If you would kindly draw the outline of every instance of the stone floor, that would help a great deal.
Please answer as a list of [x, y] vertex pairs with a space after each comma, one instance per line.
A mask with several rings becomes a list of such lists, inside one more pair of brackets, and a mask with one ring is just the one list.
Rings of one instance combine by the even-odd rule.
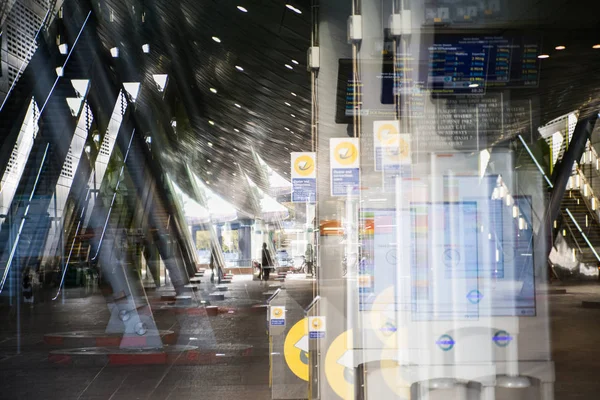
[[[245, 360], [233, 360], [225, 364], [185, 366], [181, 365], [95, 366], [57, 366], [48, 362], [48, 347], [43, 341], [43, 335], [47, 333], [74, 330], [103, 330], [110, 315], [103, 297], [97, 293], [82, 293], [76, 290], [67, 291], [64, 301], [38, 303], [33, 307], [22, 307], [19, 326], [14, 311], [5, 307], [0, 310], [0, 399], [29, 399], [36, 398], [69, 400], [172, 399], [228, 399], [270, 399], [269, 378], [269, 345], [264, 314], [244, 314], [234, 311], [213, 317], [176, 314], [165, 309], [155, 308], [155, 318], [160, 329], [172, 329], [180, 334], [179, 344], [190, 344], [202, 347], [214, 343], [232, 343], [252, 345], [254, 349], [253, 355]], [[583, 300], [600, 299], [600, 286], [594, 285], [565, 286], [567, 294], [550, 295], [552, 348], [556, 369], [555, 399], [600, 399], [600, 348], [594, 344], [600, 333], [600, 309], [585, 309], [580, 306]], [[232, 307], [264, 303], [263, 292], [271, 290], [266, 283], [236, 277], [226, 293], [227, 298], [223, 304]], [[310, 280], [291, 278], [285, 283], [287, 291], [300, 308], [311, 302], [312, 284]], [[538, 397], [531, 391], [515, 392], [497, 390], [497, 399], [534, 399]], [[431, 399], [455, 399], [454, 394], [432, 393]], [[20, 354], [16, 354], [18, 325], [20, 330]]]

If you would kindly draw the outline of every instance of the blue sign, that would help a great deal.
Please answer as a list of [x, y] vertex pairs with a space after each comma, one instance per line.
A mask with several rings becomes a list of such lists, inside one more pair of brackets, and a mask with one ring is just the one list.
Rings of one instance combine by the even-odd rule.
[[360, 182], [359, 168], [332, 168], [332, 196], [358, 195]]
[[454, 339], [450, 336], [446, 334], [441, 336], [440, 337], [436, 343], [442, 351], [449, 351], [454, 347], [455, 343]]
[[504, 347], [508, 346], [513, 339], [513, 337], [507, 332], [503, 330], [497, 332], [496, 333], [493, 337], [492, 340], [496, 345], [500, 347]]
[[476, 304], [480, 302], [483, 297], [483, 294], [477, 290], [473, 290], [469, 292], [466, 297], [472, 304]]
[[292, 202], [307, 202], [312, 203], [316, 202], [316, 189], [317, 191], [316, 179], [312, 178], [293, 178], [292, 181]]
[[325, 338], [325, 332], [323, 331], [310, 331], [309, 334], [309, 338], [312, 339]]
[[388, 321], [388, 322], [385, 323], [383, 327], [380, 328], [380, 330], [384, 336], [389, 336], [396, 332], [397, 330], [397, 328], [393, 322]]
[[272, 326], [284, 326], [285, 324], [285, 319], [271, 319], [270, 321]]

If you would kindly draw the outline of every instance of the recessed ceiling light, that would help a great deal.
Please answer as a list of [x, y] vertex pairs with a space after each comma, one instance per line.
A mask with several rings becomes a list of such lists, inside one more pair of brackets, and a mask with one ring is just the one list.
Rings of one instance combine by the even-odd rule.
[[285, 105], [290, 106], [291, 106], [291, 104], [287, 102], [284, 102]]
[[289, 114], [294, 118], [297, 117], [293, 114]]
[[555, 50], [565, 50], [566, 48], [567, 47], [563, 45], [559, 45], [555, 47]]
[[218, 43], [221, 43], [221, 39], [215, 36], [213, 36], [212, 39], [213, 40]]
[[548, 54], [541, 54], [537, 56], [539, 57], [537, 58], [542, 59], [546, 59], [550, 57]]
[[283, 128], [288, 131], [290, 130], [290, 129], [286, 127]]
[[211, 163], [213, 162], [209, 159], [207, 159], [208, 164], [209, 163]]
[[288, 64], [287, 64], [285, 64], [285, 67], [291, 70], [294, 68], [290, 65]]
[[208, 181], [205, 182], [207, 183], [205, 184], [210, 185], [210, 182]]
[[238, 152], [238, 149], [237, 148], [233, 148], [234, 151], [237, 152]]
[[242, 108], [240, 107], [242, 106], [237, 103], [233, 104], [238, 108]]
[[302, 11], [295, 7], [290, 4], [286, 4], [286, 7], [291, 10], [298, 14], [302, 14]]
[[297, 61], [293, 59], [292, 60], [291, 59], [292, 63], [298, 65], [299, 64], [298, 61]]
[[235, 133], [236, 132], [241, 132], [236, 128], [234, 128]]
[[215, 94], [217, 93], [217, 89], [213, 88], [210, 88], [210, 91]]
[[244, 70], [241, 66], [237, 66], [236, 64], [235, 68], [240, 71], [244, 71]]
[[295, 97], [298, 96], [293, 92], [291, 92], [291, 95]]
[[244, 7], [242, 6], [237, 6], [237, 9], [240, 10], [240, 11], [245, 13], [249, 11]]
[[210, 125], [215, 125], [214, 121], [210, 120], [208, 121]]
[[210, 142], [208, 142], [208, 146], [211, 147], [214, 145]]
[[150, 44], [143, 44], [142, 47], [143, 52], [147, 54], [148, 53], [150, 52]]
[[596, 44], [591, 47], [594, 49], [600, 49], [600, 44]]
[[479, 84], [475, 83], [471, 83], [470, 85], [469, 83], [469, 88], [475, 88], [479, 87]]

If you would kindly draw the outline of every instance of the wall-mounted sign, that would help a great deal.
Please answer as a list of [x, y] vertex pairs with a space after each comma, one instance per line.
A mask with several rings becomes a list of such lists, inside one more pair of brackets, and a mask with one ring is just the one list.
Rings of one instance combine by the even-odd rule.
[[284, 326], [285, 324], [285, 309], [284, 307], [276, 306], [271, 306], [270, 309], [270, 325], [273, 326]]
[[325, 337], [326, 327], [326, 322], [325, 317], [319, 316], [315, 316], [313, 317], [309, 317], [309, 339], [323, 338]]
[[292, 202], [308, 203], [312, 203], [316, 202], [316, 153], [312, 152], [293, 152], [291, 155], [291, 169], [292, 191]]
[[356, 138], [332, 138], [330, 141], [330, 156], [331, 178], [331, 196], [357, 196], [359, 193], [360, 179], [359, 166], [360, 162], [359, 145], [359, 140]]

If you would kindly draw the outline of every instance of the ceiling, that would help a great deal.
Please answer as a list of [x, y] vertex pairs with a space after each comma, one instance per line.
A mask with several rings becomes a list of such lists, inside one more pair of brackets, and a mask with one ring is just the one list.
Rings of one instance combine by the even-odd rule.
[[[191, 194], [186, 167], [190, 167], [213, 190], [243, 210], [250, 208], [245, 173], [261, 187], [268, 188], [253, 152], [259, 155], [276, 171], [285, 177], [289, 175], [289, 151], [310, 151], [310, 76], [306, 69], [306, 51], [310, 45], [311, 27], [311, 0], [300, 0], [291, 2], [301, 15], [288, 8], [285, 1], [267, 0], [180, 0], [93, 0], [96, 33], [107, 55], [112, 47], [120, 48], [119, 58], [106, 59], [121, 81], [143, 82], [136, 104], [146, 135], [152, 135], [152, 147], [182, 189]], [[597, 3], [571, 5], [569, 1], [553, 0], [544, 3], [530, 0], [510, 12], [526, 16], [504, 25], [540, 30], [544, 37], [544, 47], [552, 57], [543, 61], [540, 88], [519, 92], [518, 96], [538, 98], [540, 124], [573, 110], [589, 99], [596, 99], [599, 82], [600, 50], [592, 50], [591, 45], [600, 41], [596, 8], [600, 7]], [[168, 83], [163, 93], [156, 89], [152, 74], [168, 74]], [[561, 52], [552, 50], [559, 43], [568, 47]], [[150, 44], [149, 54], [141, 51], [144, 44]]]

